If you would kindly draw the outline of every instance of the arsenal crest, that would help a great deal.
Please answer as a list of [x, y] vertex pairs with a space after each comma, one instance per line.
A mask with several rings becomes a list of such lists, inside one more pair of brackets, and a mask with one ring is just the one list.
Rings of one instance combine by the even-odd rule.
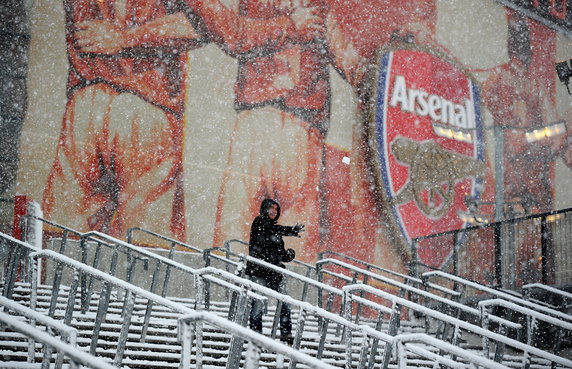
[[[478, 89], [470, 78], [453, 63], [431, 53], [417, 50], [405, 49], [380, 53], [376, 71], [371, 81], [369, 129], [370, 162], [376, 181], [378, 199], [383, 208], [396, 242], [403, 245], [410, 245], [413, 238], [465, 227], [466, 223], [459, 215], [467, 212], [465, 197], [479, 198], [485, 172], [483, 134]], [[452, 252], [452, 248], [420, 243], [417, 255], [422, 263], [439, 267], [446, 261]]]

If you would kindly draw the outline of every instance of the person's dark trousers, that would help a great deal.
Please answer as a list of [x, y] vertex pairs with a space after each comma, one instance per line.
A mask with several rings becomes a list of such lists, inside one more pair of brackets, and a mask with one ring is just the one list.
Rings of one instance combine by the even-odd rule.
[[[291, 310], [288, 304], [283, 303], [280, 313], [280, 334], [282, 340], [291, 341], [292, 322], [291, 321]], [[264, 304], [260, 301], [255, 300], [250, 312], [250, 329], [251, 329], [262, 334], [262, 319], [264, 312]], [[274, 280], [269, 280], [263, 277], [251, 276], [250, 279], [256, 283], [284, 294], [287, 294], [285, 284]]]

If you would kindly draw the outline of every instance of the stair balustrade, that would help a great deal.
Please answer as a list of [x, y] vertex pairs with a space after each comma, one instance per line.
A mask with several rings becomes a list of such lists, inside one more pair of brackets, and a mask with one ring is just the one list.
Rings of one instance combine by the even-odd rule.
[[[3, 309], [6, 316], [11, 311], [13, 315], [24, 317], [30, 320], [30, 329], [37, 329], [37, 323], [45, 327], [50, 336], [59, 336], [61, 341], [71, 346], [76, 347], [77, 343], [77, 330], [71, 327], [66, 325], [61, 322], [20, 304], [3, 296], [0, 296], [0, 305]], [[52, 354], [52, 346], [45, 344], [42, 362], [42, 367], [46, 367], [50, 362]], [[35, 343], [33, 339], [28, 339], [28, 356], [27, 361], [32, 364], [35, 360]], [[57, 369], [63, 365], [64, 356], [64, 351], [59, 351], [55, 363]]]
[[475, 296], [481, 296], [481, 299], [485, 299], [496, 298], [506, 300], [523, 306], [528, 308], [567, 322], [572, 324], [572, 315], [538, 304], [532, 301], [529, 301], [515, 294], [500, 290], [472, 281], [441, 271], [430, 271], [422, 274], [422, 279], [428, 281], [432, 279], [448, 281], [454, 284], [455, 288], [460, 290], [462, 292], [461, 301], [466, 293]]
[[[530, 367], [532, 357], [545, 360], [555, 366], [560, 366], [566, 368], [572, 368], [572, 360], [567, 359], [534, 347], [510, 338], [502, 334], [496, 333], [463, 320], [448, 315], [387, 292], [362, 284], [343, 286], [345, 296], [344, 301], [344, 309], [346, 316], [351, 313], [354, 301], [365, 304], [370, 308], [377, 308], [381, 311], [387, 311], [387, 306], [373, 301], [373, 296], [382, 299], [391, 304], [391, 310], [389, 334], [394, 333], [400, 323], [403, 308], [415, 313], [416, 317], [424, 317], [448, 324], [454, 328], [449, 338], [443, 336], [437, 337], [456, 346], [460, 345], [463, 332], [474, 334], [482, 339], [481, 351], [483, 357], [488, 359], [492, 343], [494, 343], [496, 348], [507, 346], [516, 351], [512, 355], [521, 359], [521, 367], [525, 369]], [[504, 351], [496, 350], [493, 361], [500, 362], [505, 358]], [[372, 297], [368, 299], [353, 295], [364, 291]]]
[[[30, 339], [41, 343], [50, 348], [46, 352], [56, 351], [59, 355], [69, 358], [70, 369], [77, 369], [82, 365], [89, 368], [96, 369], [117, 369], [116, 367], [100, 359], [89, 354], [66, 342], [55, 339], [49, 334], [33, 326], [13, 318], [14, 316], [0, 311], [0, 322], [4, 325], [27, 336]], [[22, 364], [18, 363], [3, 362], [2, 367], [7, 369], [10, 368], [23, 368]], [[50, 362], [44, 360], [40, 368], [45, 369], [50, 368]], [[56, 368], [61, 368], [61, 364], [56, 366]]]
[[[329, 275], [353, 284], [359, 281], [349, 279], [345, 275], [329, 271], [326, 267], [339, 267], [352, 272], [356, 275], [361, 274], [368, 277], [368, 281], [381, 283], [394, 289], [397, 296], [404, 297], [407, 293], [409, 296], [409, 300], [421, 303], [425, 306], [430, 306], [435, 309], [445, 311], [450, 315], [460, 318], [462, 313], [480, 323], [481, 314], [478, 309], [463, 304], [442, 296], [434, 294], [423, 289], [420, 289], [410, 285], [354, 266], [335, 259], [323, 259], [317, 262], [318, 275]], [[523, 328], [519, 325], [511, 322], [502, 318], [497, 318], [497, 322], [517, 330]], [[359, 304], [355, 317], [356, 321], [360, 319], [361, 310]]]
[[[191, 364], [190, 357], [191, 349], [190, 345], [196, 332], [203, 331], [196, 327], [204, 322], [215, 326], [228, 332], [232, 335], [248, 342], [248, 348], [245, 356], [243, 369], [254, 369], [259, 367], [260, 355], [260, 350], [271, 351], [279, 355], [282, 355], [290, 359], [290, 367], [295, 368], [297, 363], [301, 363], [317, 369], [334, 369], [334, 367], [316, 358], [303, 353], [296, 349], [273, 340], [269, 340], [268, 337], [245, 328], [238, 324], [229, 321], [213, 314], [206, 312], [195, 312], [179, 318], [179, 332], [181, 341], [184, 342], [180, 369], [191, 369]], [[227, 362], [227, 368], [239, 368], [241, 356], [237, 355], [230, 355]], [[197, 347], [196, 362], [195, 369], [202, 369], [202, 358], [201, 349]]]
[[[249, 367], [257, 367], [255, 346], [284, 350], [283, 345], [274, 340], [278, 325], [280, 306], [286, 302], [294, 308], [296, 333], [293, 346], [280, 354], [286, 356], [301, 349], [307, 350], [314, 333], [306, 330], [308, 319], [318, 320], [314, 360], [322, 360], [327, 347], [341, 346], [344, 351], [344, 367], [371, 368], [378, 365], [385, 369], [392, 363], [404, 368], [408, 357], [430, 360], [437, 365], [456, 367], [458, 363], [454, 358], [459, 357], [473, 366], [487, 368], [504, 368], [499, 362], [507, 356], [498, 348], [506, 346], [514, 352], [521, 352], [523, 368], [531, 364], [531, 358], [540, 358], [558, 367], [572, 367], [571, 361], [459, 319], [461, 314], [517, 330], [521, 325], [462, 304], [467, 285], [455, 280], [455, 286], [463, 286], [461, 292], [431, 281], [440, 272], [429, 272], [418, 278], [372, 266], [337, 253], [328, 254], [362, 266], [363, 268], [335, 259], [321, 259], [316, 266], [317, 281], [310, 276], [315, 272], [309, 264], [297, 263], [306, 270], [300, 274], [230, 250], [232, 242], [246, 243], [236, 240], [227, 241], [224, 248], [201, 250], [161, 235], [141, 229], [132, 229], [170, 243], [167, 258], [149, 250], [98, 232], [79, 233], [64, 227], [59, 251], [68, 253], [70, 239], [80, 242], [81, 260], [75, 260], [50, 250], [39, 250], [26, 243], [0, 233], [0, 242], [12, 250], [4, 275], [3, 296], [10, 297], [17, 281], [32, 283], [30, 307], [35, 307], [35, 296], [40, 278], [39, 265], [54, 263], [52, 295], [46, 315], [53, 318], [61, 297], [62, 281], [69, 281], [69, 289], [65, 291], [64, 323], [70, 325], [75, 312], [79, 295], [81, 314], [85, 314], [89, 301], [97, 300], [94, 328], [89, 350], [95, 356], [100, 331], [112, 298], [121, 301], [121, 327], [113, 364], [121, 366], [136, 299], [147, 301], [141, 337], [143, 342], [155, 306], [170, 311], [172, 316], [179, 318], [186, 315], [195, 317], [180, 322], [180, 329], [194, 329], [193, 333], [179, 331], [181, 350], [186, 362], [191, 362], [191, 336], [196, 344], [196, 361], [203, 352], [203, 330], [198, 321], [210, 320], [210, 324], [232, 326], [227, 368], [242, 360], [244, 340], [252, 342], [244, 359]], [[302, 300], [284, 295], [243, 278], [247, 261], [278, 271], [288, 280], [302, 286]], [[252, 298], [276, 304], [270, 336], [260, 336], [246, 328]], [[430, 320], [454, 328], [450, 337], [444, 328], [435, 330], [427, 323], [424, 329], [427, 334], [406, 334], [398, 329], [405, 316], [401, 309], [407, 309], [410, 318]], [[172, 283], [171, 272], [178, 273], [179, 281], [188, 289], [188, 295], [195, 297], [193, 309], [166, 298]], [[230, 303], [227, 320], [209, 313], [211, 286], [218, 286]], [[173, 260], [179, 248], [202, 254], [206, 267], [195, 269]], [[482, 339], [481, 356], [460, 347], [461, 332], [477, 335]], [[143, 272], [150, 267], [154, 270], [150, 285], [136, 285], [135, 271]], [[326, 274], [344, 281], [345, 287], [340, 289], [322, 282]], [[399, 296], [362, 284], [354, 284], [359, 281], [375, 285], [382, 283], [394, 289]], [[127, 272], [124, 280], [117, 276], [120, 254], [126, 258]], [[378, 312], [377, 320], [366, 319], [358, 313], [362, 306]], [[112, 250], [110, 264], [102, 264], [101, 248]], [[430, 308], [446, 305], [451, 316]], [[352, 277], [327, 268], [331, 266], [351, 272]], [[292, 369], [300, 359], [288, 356]], [[494, 360], [489, 359], [489, 349], [496, 346]], [[340, 311], [333, 307], [334, 299], [340, 300]], [[516, 294], [502, 292], [515, 299], [524, 300]], [[211, 266], [215, 260], [223, 265], [222, 269]], [[387, 332], [382, 331], [383, 322], [388, 322]], [[392, 307], [381, 304], [379, 300], [387, 301]], [[57, 228], [55, 223], [37, 217]], [[329, 333], [333, 325], [336, 333]]]
[[408, 367], [407, 362], [408, 351], [416, 356], [414, 358], [424, 358], [431, 361], [436, 366], [452, 368], [466, 369], [468, 364], [473, 367], [479, 368], [496, 369], [506, 369], [509, 367], [478, 355], [470, 351], [462, 349], [456, 346], [427, 335], [418, 333], [414, 334], [402, 334], [395, 337], [395, 343], [398, 353], [399, 361], [398, 368], [403, 369], [418, 366], [418, 363], [413, 363]]
[[[512, 316], [513, 312], [519, 314], [519, 321], [523, 316], [526, 323], [526, 338], [525, 342], [529, 345], [536, 347], [540, 345], [552, 347], [551, 352], [558, 353], [566, 336], [569, 340], [572, 336], [572, 323], [567, 322], [525, 307], [503, 299], [491, 299], [478, 302], [482, 317], [483, 327], [487, 328], [491, 315], [499, 315], [499, 308], [503, 309], [502, 316]], [[552, 328], [550, 337], [545, 337], [550, 340], [550, 344], [548, 345], [537, 337], [538, 326], [541, 321]]]

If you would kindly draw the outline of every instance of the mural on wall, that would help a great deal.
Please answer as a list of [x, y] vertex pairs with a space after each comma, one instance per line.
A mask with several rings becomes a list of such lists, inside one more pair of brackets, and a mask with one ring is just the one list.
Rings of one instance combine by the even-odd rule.
[[[495, 126], [500, 126], [503, 133], [498, 139], [503, 139], [505, 148], [504, 163], [504, 198], [507, 203], [519, 203], [528, 212], [534, 211], [541, 212], [552, 210], [553, 189], [551, 184], [553, 175], [554, 158], [565, 150], [561, 138], [538, 140], [530, 135], [534, 128], [555, 123], [561, 119], [555, 113], [554, 75], [555, 43], [549, 30], [532, 22], [512, 11], [508, 11], [508, 34], [507, 47], [509, 58], [508, 63], [499, 66], [490, 72], [482, 87], [484, 102], [491, 112]], [[537, 50], [542, 43], [542, 53], [532, 51]]]
[[[45, 216], [49, 218], [58, 211], [83, 220], [82, 229], [99, 230], [115, 236], [123, 235], [126, 229], [137, 224], [138, 218], [148, 217], [153, 203], [161, 201], [162, 205], [172, 209], [170, 225], [164, 228], [178, 237], [184, 237], [184, 222], [182, 171], [183, 94], [185, 51], [200, 41], [200, 37], [189, 24], [184, 14], [173, 12], [161, 1], [128, 2], [71, 0], [64, 3], [69, 73], [67, 85], [67, 102], [55, 159], [48, 177], [42, 201]], [[131, 109], [128, 116], [116, 113], [117, 107], [129, 103]]]
[[[553, 209], [554, 188], [552, 183], [554, 178], [555, 158], [565, 153], [567, 144], [561, 135], [555, 138], [534, 137], [533, 131], [543, 126], [557, 123], [560, 118], [555, 113], [555, 88], [552, 68], [555, 57], [555, 43], [550, 31], [513, 11], [508, 11], [508, 35], [507, 46], [509, 61], [493, 70], [483, 84], [483, 99], [492, 114], [493, 123], [499, 130], [496, 139], [502, 140], [503, 150], [503, 204], [502, 215], [507, 218], [533, 213], [549, 211]], [[523, 284], [540, 280], [541, 270], [541, 245], [531, 245], [531, 240], [539, 238], [533, 234], [539, 231], [531, 228], [526, 235], [517, 240], [515, 262], [511, 268], [517, 276], [516, 280]]]
[[[281, 203], [283, 224], [304, 223], [307, 231], [291, 244], [302, 260], [313, 261], [318, 251], [330, 249], [395, 268], [403, 268], [410, 257], [407, 242], [413, 237], [467, 226], [461, 215], [469, 213], [465, 198], [494, 202], [493, 166], [485, 140], [485, 126], [503, 125], [505, 148], [505, 198], [534, 213], [552, 208], [554, 159], [571, 157], [566, 133], [541, 145], [526, 140], [525, 133], [540, 125], [563, 120], [555, 110], [555, 31], [495, 4], [506, 15], [507, 63], [482, 70], [462, 63], [437, 37], [438, 1], [232, 0], [64, 0], [61, 20], [65, 26], [65, 52], [68, 62], [67, 83], [52, 88], [66, 90], [66, 105], [55, 99], [50, 103], [64, 111], [57, 134], [45, 128], [44, 136], [57, 137], [47, 155], [23, 154], [18, 175], [19, 190], [41, 202], [45, 217], [80, 230], [100, 230], [122, 238], [129, 227], [142, 227], [192, 243], [196, 234], [207, 240], [202, 247], [219, 246], [227, 239], [247, 239], [249, 227], [262, 199], [269, 196]], [[190, 60], [200, 59], [207, 48], [235, 69], [224, 80], [232, 85], [233, 112], [209, 122], [189, 106], [202, 86], [189, 83], [202, 72]], [[190, 135], [204, 129], [218, 136], [217, 146], [200, 149], [219, 155], [210, 163], [201, 155]], [[451, 251], [428, 246], [419, 252], [423, 263], [439, 266], [447, 261]], [[44, 127], [29, 115], [21, 140], [45, 147], [46, 142], [34, 138]], [[338, 79], [354, 98], [346, 107], [332, 106]], [[206, 168], [200, 187], [191, 185], [197, 174], [189, 163]], [[343, 122], [332, 111], [352, 109], [353, 120]], [[536, 171], [530, 181], [521, 181], [524, 169]], [[342, 145], [335, 143], [340, 132], [352, 138]], [[192, 228], [200, 221], [212, 225], [203, 229]], [[30, 111], [42, 110], [32, 97]], [[206, 111], [214, 103], [200, 101]], [[447, 137], [447, 130], [463, 133]], [[204, 57], [204, 66], [215, 62]], [[493, 119], [485, 122], [485, 110]], [[386, 107], [378, 111], [380, 100]]]

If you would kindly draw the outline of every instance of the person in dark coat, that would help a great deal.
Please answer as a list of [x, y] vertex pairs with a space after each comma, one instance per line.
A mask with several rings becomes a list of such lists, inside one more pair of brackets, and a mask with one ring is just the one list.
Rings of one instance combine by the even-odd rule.
[[[304, 229], [304, 224], [297, 224], [293, 226], [284, 226], [277, 223], [280, 216], [280, 206], [277, 201], [270, 199], [263, 199], [260, 208], [260, 213], [254, 220], [251, 226], [249, 249], [249, 255], [275, 265], [285, 268], [284, 262], [291, 262], [295, 257], [295, 250], [286, 248], [282, 236], [298, 236]], [[254, 282], [282, 293], [286, 293], [285, 286], [283, 282], [282, 274], [269, 268], [247, 261], [246, 275]], [[293, 343], [290, 307], [286, 304], [282, 304], [280, 315], [280, 339], [289, 344]], [[250, 328], [262, 334], [263, 302], [255, 301], [250, 313]]]

